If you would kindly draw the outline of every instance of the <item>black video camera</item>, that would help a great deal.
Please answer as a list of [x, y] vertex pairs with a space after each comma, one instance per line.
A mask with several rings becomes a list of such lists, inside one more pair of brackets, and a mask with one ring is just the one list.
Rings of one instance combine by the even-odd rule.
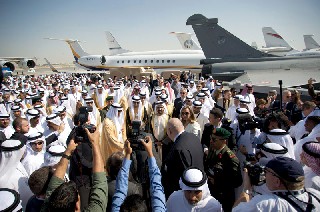
[[132, 122], [132, 128], [130, 136], [129, 135], [128, 139], [130, 142], [132, 148], [135, 149], [141, 150], [145, 150], [144, 147], [141, 142], [142, 141], [144, 140], [146, 143], [145, 137], [140, 131], [141, 125], [141, 121], [138, 121], [136, 120]]
[[258, 163], [254, 164], [254, 165], [249, 162], [245, 161], [244, 162], [244, 169], [245, 167], [248, 171], [248, 174], [252, 185], [259, 186], [265, 183], [265, 174], [264, 167], [259, 165]]
[[253, 117], [249, 114], [240, 114], [238, 117], [239, 128], [241, 132], [245, 132], [247, 130], [252, 130], [256, 128], [261, 129], [263, 128], [265, 119], [260, 118], [255, 118]]
[[88, 129], [90, 133], [94, 133], [96, 129], [96, 126], [92, 124], [86, 124], [86, 123], [88, 120], [88, 114], [93, 111], [93, 108], [91, 107], [83, 106], [79, 108], [78, 120], [79, 118], [80, 125], [76, 127], [75, 132], [75, 141], [76, 143], [81, 142], [87, 142], [89, 141], [88, 136], [85, 130], [86, 127]]

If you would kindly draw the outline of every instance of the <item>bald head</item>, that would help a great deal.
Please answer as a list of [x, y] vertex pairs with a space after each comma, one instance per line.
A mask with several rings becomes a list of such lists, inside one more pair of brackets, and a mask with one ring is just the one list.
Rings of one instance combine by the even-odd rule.
[[167, 128], [167, 133], [169, 138], [173, 141], [175, 137], [179, 134], [184, 131], [184, 127], [181, 121], [177, 118], [172, 118], [168, 121]]

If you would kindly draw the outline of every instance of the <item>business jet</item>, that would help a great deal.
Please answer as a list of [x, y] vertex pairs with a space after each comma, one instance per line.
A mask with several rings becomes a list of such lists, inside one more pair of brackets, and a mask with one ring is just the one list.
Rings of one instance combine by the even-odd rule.
[[[112, 49], [116, 47], [118, 51], [111, 51], [111, 55], [95, 55], [89, 54], [83, 50], [78, 40], [65, 39], [64, 41], [68, 44], [71, 50], [75, 60], [74, 64], [78, 67], [89, 70], [106, 70], [118, 68], [136, 68], [159, 69], [201, 69], [202, 66], [199, 63], [200, 60], [205, 58], [203, 53], [198, 51], [180, 50], [162, 50], [156, 51], [134, 52], [130, 52], [118, 53], [123, 51], [116, 46], [118, 45], [113, 46]], [[45, 38], [51, 40], [60, 40], [62, 39]]]
[[13, 72], [15, 69], [15, 65], [12, 63], [16, 63], [20, 68], [25, 69], [31, 69], [35, 67], [36, 65], [36, 64], [34, 60], [35, 59], [31, 59], [23, 57], [0, 57], [0, 64], [5, 70]]
[[319, 45], [312, 37], [312, 35], [305, 35], [304, 38], [307, 47], [308, 44], [309, 49], [303, 50], [305, 51], [300, 51], [296, 50], [289, 45], [277, 32], [270, 27], [265, 27], [262, 29], [266, 44], [268, 48], [264, 48], [260, 49], [260, 50], [279, 56], [313, 56], [320, 55]]
[[266, 46], [259, 49], [261, 51], [272, 54], [278, 56], [284, 56], [288, 54], [300, 52], [291, 46], [286, 41], [283, 37], [272, 28], [270, 27], [263, 27], [262, 30]]
[[209, 19], [200, 14], [195, 14], [188, 18], [186, 24], [191, 25], [198, 39], [206, 58], [200, 61], [203, 66], [202, 73], [206, 75], [219, 72], [233, 72], [243, 70], [284, 69], [313, 67], [320, 68], [320, 55], [289, 56], [282, 57], [272, 54], [260, 51], [250, 46], [237, 37], [218, 25], [218, 19], [216, 18]]

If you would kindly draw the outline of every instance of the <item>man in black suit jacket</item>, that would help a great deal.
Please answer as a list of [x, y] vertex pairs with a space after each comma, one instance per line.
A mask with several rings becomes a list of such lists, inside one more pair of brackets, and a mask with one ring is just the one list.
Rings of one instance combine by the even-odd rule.
[[213, 108], [210, 110], [209, 117], [209, 123], [207, 123], [204, 127], [204, 129], [201, 138], [201, 143], [203, 146], [204, 151], [206, 156], [208, 152], [208, 150], [210, 146], [210, 136], [215, 128], [223, 128], [229, 131], [231, 135], [229, 137], [227, 141], [227, 145], [230, 150], [236, 151], [236, 141], [235, 136], [231, 127], [226, 124], [228, 123], [223, 124], [222, 122], [223, 116], [223, 112], [218, 108]]
[[267, 98], [268, 102], [267, 103], [267, 107], [270, 109], [280, 109], [280, 102], [281, 101], [277, 100], [277, 91], [275, 90], [271, 90], [268, 92], [268, 96]]
[[179, 118], [180, 116], [180, 111], [184, 104], [184, 102], [186, 99], [187, 93], [187, 89], [185, 88], [181, 88], [180, 91], [180, 97], [175, 99], [174, 103], [174, 107], [172, 117], [175, 118]]
[[184, 127], [180, 120], [176, 118], [169, 119], [167, 126], [167, 134], [170, 139], [174, 142], [167, 157], [164, 160], [162, 166], [162, 184], [164, 187], [166, 198], [167, 198], [175, 191], [180, 190], [179, 180], [182, 175], [184, 170], [189, 167], [196, 167], [204, 171], [203, 158], [203, 150], [199, 138], [193, 134], [184, 131]]

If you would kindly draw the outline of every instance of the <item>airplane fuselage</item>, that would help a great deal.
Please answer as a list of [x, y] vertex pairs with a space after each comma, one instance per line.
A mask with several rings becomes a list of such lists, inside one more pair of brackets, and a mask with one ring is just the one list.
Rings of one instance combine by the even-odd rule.
[[93, 55], [83, 56], [78, 59], [78, 64], [84, 67], [92, 69], [96, 68], [101, 69], [124, 68], [153, 68], [158, 69], [175, 68], [179, 69], [183, 68], [190, 69], [199, 69], [203, 67], [200, 64], [200, 60], [206, 57], [202, 54], [194, 54], [190, 53], [188, 54], [149, 54], [143, 55], [139, 54], [133, 55], [117, 55], [113, 56]]

